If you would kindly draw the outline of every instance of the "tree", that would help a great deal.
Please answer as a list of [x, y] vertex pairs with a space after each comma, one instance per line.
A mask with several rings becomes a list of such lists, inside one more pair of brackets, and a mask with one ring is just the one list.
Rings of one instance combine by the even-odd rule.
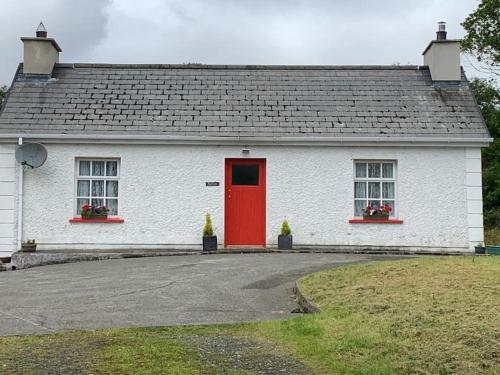
[[486, 124], [491, 135], [494, 139], [493, 143], [482, 151], [483, 173], [483, 198], [485, 225], [488, 227], [500, 226], [500, 127], [500, 90], [496, 86], [493, 80], [475, 79], [470, 82], [470, 86], [475, 96]]
[[8, 89], [7, 86], [0, 86], [0, 109], [5, 99], [7, 92]]
[[479, 62], [485, 64], [490, 72], [496, 75], [500, 75], [500, 0], [482, 0], [477, 9], [468, 16], [462, 24], [467, 33], [461, 43], [463, 51], [476, 57]]

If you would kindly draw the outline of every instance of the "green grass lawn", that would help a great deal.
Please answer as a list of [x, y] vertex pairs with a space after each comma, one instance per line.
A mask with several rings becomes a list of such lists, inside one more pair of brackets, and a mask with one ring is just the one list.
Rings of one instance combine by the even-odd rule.
[[280, 369], [287, 369], [288, 373], [349, 374], [500, 374], [500, 257], [434, 257], [356, 265], [313, 274], [300, 280], [301, 289], [323, 310], [318, 314], [300, 316], [284, 321], [229, 325], [104, 330], [47, 335], [0, 338], [0, 374], [49, 374], [251, 374], [263, 369], [275, 374]]

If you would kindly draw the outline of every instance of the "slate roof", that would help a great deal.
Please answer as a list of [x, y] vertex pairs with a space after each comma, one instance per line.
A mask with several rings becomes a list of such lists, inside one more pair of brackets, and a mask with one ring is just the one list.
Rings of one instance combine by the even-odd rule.
[[490, 137], [464, 75], [460, 84], [439, 87], [433, 84], [428, 67], [410, 66], [260, 66], [162, 65], [57, 64], [51, 79], [36, 78], [22, 74], [22, 65], [17, 73], [8, 99], [0, 116], [0, 134], [118, 134], [241, 137], [398, 137], [482, 138]]

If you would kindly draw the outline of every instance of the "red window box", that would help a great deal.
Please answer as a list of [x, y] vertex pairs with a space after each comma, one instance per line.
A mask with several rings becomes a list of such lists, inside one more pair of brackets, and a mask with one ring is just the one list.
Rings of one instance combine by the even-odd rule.
[[355, 219], [350, 219], [348, 222], [351, 224], [403, 224], [403, 220], [397, 219], [371, 219], [357, 218], [353, 218]]
[[98, 218], [92, 219], [84, 219], [80, 217], [74, 217], [70, 219], [69, 220], [70, 223], [123, 223], [125, 219], [118, 217], [110, 217], [103, 219]]

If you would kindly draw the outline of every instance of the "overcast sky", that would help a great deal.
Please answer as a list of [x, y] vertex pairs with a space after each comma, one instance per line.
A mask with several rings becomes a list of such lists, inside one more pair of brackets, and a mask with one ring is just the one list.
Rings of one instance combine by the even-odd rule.
[[[422, 64], [422, 50], [434, 38], [438, 21], [447, 21], [448, 38], [460, 38], [465, 34], [459, 23], [479, 4], [477, 0], [211, 0], [2, 0], [0, 10], [0, 84], [10, 84], [17, 65], [22, 59], [21, 36], [33, 36], [38, 24], [42, 19], [50, 36], [57, 40], [63, 51], [60, 57], [61, 62], [154, 63], [183, 63], [187, 62], [229, 64], [323, 64], [327, 65], [348, 64]], [[462, 57], [462, 62], [469, 77], [477, 75], [466, 58]]]

